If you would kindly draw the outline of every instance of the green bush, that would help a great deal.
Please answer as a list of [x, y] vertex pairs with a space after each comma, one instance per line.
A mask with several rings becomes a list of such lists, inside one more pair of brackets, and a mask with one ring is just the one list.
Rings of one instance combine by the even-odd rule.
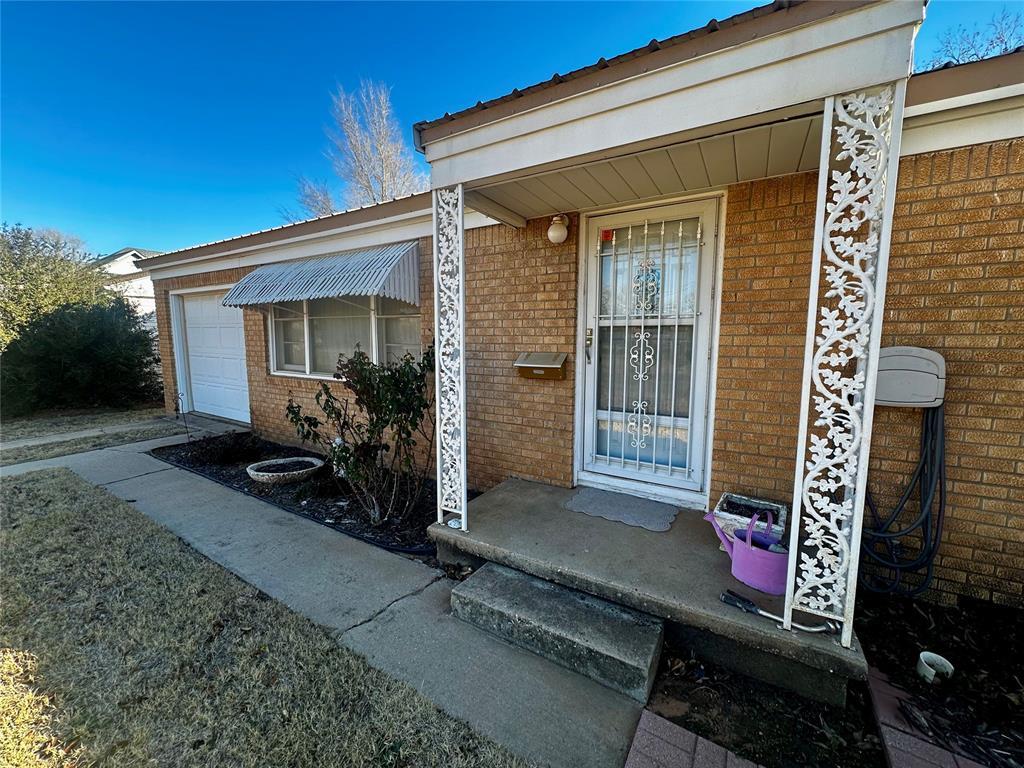
[[30, 322], [64, 305], [105, 303], [110, 300], [110, 293], [103, 285], [110, 278], [98, 268], [76, 239], [52, 230], [43, 230], [3, 223], [0, 227], [0, 353], [4, 350]]
[[349, 393], [343, 400], [333, 394], [328, 384], [321, 382], [315, 398], [324, 419], [304, 413], [301, 405], [289, 400], [286, 413], [303, 442], [311, 442], [326, 453], [336, 476], [343, 477], [370, 523], [376, 526], [409, 524], [418, 508], [427, 483], [432, 456], [434, 427], [432, 382], [434, 367], [434, 349], [429, 347], [418, 362], [408, 353], [398, 363], [376, 364], [358, 348], [350, 358], [340, 358], [335, 376]]
[[116, 298], [107, 304], [62, 306], [28, 322], [0, 358], [0, 412], [6, 417], [20, 415], [43, 409], [76, 408], [102, 406], [119, 407], [158, 400], [163, 390], [155, 366], [154, 333], [144, 327], [137, 312], [126, 299]]

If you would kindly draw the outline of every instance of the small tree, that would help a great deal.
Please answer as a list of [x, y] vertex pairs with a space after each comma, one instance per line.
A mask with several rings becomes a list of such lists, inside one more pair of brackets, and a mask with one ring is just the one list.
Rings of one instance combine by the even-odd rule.
[[350, 394], [346, 399], [336, 397], [327, 383], [321, 381], [315, 399], [324, 418], [305, 414], [302, 406], [290, 399], [285, 412], [301, 440], [315, 444], [327, 455], [335, 475], [345, 478], [372, 526], [409, 522], [420, 504], [432, 460], [434, 426], [432, 381], [434, 366], [434, 351], [430, 346], [418, 362], [410, 354], [395, 363], [376, 364], [359, 348], [350, 358], [340, 358], [335, 376]]
[[[411, 150], [403, 140], [391, 103], [389, 87], [365, 80], [356, 94], [350, 94], [340, 87], [332, 97], [332, 127], [326, 131], [330, 144], [327, 154], [338, 178], [343, 184], [343, 204], [348, 208], [375, 204], [426, 190], [428, 186], [427, 177], [418, 170]], [[298, 180], [298, 203], [306, 216], [321, 216], [338, 210], [328, 184], [301, 176]], [[285, 217], [294, 220], [296, 216], [284, 209]]]
[[1019, 11], [1012, 13], [1005, 8], [993, 15], [985, 27], [959, 25], [954, 28], [945, 30], [940, 37], [938, 47], [926, 65], [929, 69], [939, 67], [947, 63], [962, 64], [981, 60], [1010, 52], [1024, 45], [1024, 19]]
[[110, 301], [110, 294], [103, 285], [109, 277], [90, 263], [80, 241], [54, 230], [36, 230], [18, 225], [9, 226], [5, 222], [0, 228], [0, 353], [5, 350], [25, 326], [33, 320], [63, 305], [74, 304], [91, 304]]

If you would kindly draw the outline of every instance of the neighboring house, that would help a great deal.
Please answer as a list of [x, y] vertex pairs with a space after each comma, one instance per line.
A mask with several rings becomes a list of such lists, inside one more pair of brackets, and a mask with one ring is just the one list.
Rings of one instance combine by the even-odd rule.
[[108, 286], [129, 300], [143, 318], [148, 326], [156, 329], [155, 303], [153, 282], [149, 274], [138, 266], [137, 261], [158, 256], [160, 252], [151, 250], [127, 247], [96, 260], [95, 264], [100, 267], [112, 277]]
[[[948, 600], [964, 594], [1020, 605], [1024, 580], [1024, 507], [1019, 490], [1024, 464], [1024, 242], [1024, 52], [909, 76], [922, 2], [778, 2], [415, 126], [416, 143], [431, 165], [432, 192], [155, 256], [143, 261], [154, 281], [169, 410], [180, 391], [185, 409], [229, 417], [281, 441], [295, 438], [283, 414], [289, 396], [310, 406], [315, 386], [357, 342], [381, 360], [438, 340], [439, 497], [451, 547], [472, 549], [475, 515], [487, 494], [467, 506], [466, 489], [487, 490], [514, 476], [558, 487], [590, 485], [707, 509], [727, 490], [801, 505], [785, 609], [843, 621], [849, 645], [866, 469], [876, 496], [891, 500], [915, 469], [920, 410], [873, 408], [879, 344], [927, 347], [946, 358], [947, 518], [931, 594]], [[652, 571], [641, 559], [622, 566], [616, 600], [678, 619], [628, 576]], [[565, 355], [564, 379], [517, 376], [517, 356], [530, 351]], [[547, 577], [587, 585], [579, 573], [554, 566]]]

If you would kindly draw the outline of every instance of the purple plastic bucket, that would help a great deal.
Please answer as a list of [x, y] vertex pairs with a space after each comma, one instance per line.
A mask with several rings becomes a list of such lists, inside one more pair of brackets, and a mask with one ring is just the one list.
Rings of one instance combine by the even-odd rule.
[[[746, 531], [736, 531], [736, 540], [732, 555], [732, 573], [735, 578], [757, 590], [773, 595], [782, 595], [785, 591], [788, 560], [788, 552], [770, 552], [767, 548], [779, 541], [778, 537], [753, 531], [759, 515], [755, 515], [751, 520]], [[772, 529], [772, 520], [769, 514], [767, 530]]]
[[731, 541], [720, 528], [711, 512], [706, 517], [714, 526], [732, 560], [731, 572], [734, 577], [743, 583], [757, 590], [773, 595], [780, 595], [785, 593], [788, 559], [788, 552], [770, 552], [768, 547], [779, 542], [779, 537], [769, 533], [772, 529], [772, 516], [768, 513], [766, 533], [756, 532], [754, 528], [759, 518], [759, 514], [755, 514], [751, 519], [745, 531], [737, 530], [735, 534], [735, 541]]
[[[780, 537], [764, 532], [755, 531], [751, 532], [752, 541], [754, 546], [763, 549], [768, 549], [773, 545], [779, 543]], [[738, 540], [746, 542], [747, 538], [747, 531], [736, 531], [734, 535]], [[768, 523], [770, 528], [771, 522]]]

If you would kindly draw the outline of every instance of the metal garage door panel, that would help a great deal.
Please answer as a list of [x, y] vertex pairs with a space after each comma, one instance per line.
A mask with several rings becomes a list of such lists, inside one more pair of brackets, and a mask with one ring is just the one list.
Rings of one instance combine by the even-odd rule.
[[250, 419], [248, 387], [246, 368], [243, 322], [241, 309], [222, 307], [223, 294], [204, 294], [184, 297], [186, 340], [192, 403], [193, 410], [248, 423]]

